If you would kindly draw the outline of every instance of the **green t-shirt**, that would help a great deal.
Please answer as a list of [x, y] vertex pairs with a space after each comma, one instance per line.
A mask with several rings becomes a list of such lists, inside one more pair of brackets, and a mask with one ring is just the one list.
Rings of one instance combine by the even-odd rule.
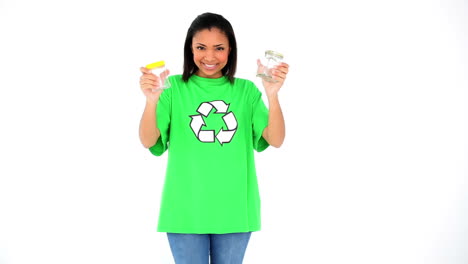
[[183, 82], [181, 75], [170, 76], [171, 87], [161, 94], [157, 107], [157, 125], [161, 133], [157, 143], [149, 150], [158, 157], [168, 150], [168, 161], [165, 181], [161, 201], [158, 229], [159, 232], [207, 234], [208, 233], [217, 234], [256, 231], [260, 230], [260, 200], [254, 160], [254, 149], [260, 152], [267, 148], [268, 144], [261, 134], [268, 123], [268, 111], [262, 99], [261, 93], [252, 81], [236, 78], [232, 85], [226, 77], [214, 79], [204, 78], [192, 74], [188, 82]]

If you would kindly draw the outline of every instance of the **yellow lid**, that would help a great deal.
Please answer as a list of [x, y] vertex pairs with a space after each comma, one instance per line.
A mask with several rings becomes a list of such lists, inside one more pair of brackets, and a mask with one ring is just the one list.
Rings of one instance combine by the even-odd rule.
[[284, 58], [283, 54], [280, 53], [272, 50], [267, 50], [265, 53], [265, 55], [268, 55], [276, 57], [280, 59], [283, 59]]
[[160, 61], [156, 62], [146, 65], [146, 68], [151, 69], [157, 68], [163, 66], [165, 66], [165, 62], [163, 61]]

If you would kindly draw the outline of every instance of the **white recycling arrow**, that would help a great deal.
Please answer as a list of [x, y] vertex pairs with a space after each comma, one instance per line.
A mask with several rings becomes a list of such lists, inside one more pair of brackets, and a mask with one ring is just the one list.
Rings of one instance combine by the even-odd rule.
[[190, 125], [193, 131], [197, 136], [198, 138], [198, 135], [201, 129], [201, 127], [206, 125], [201, 115], [195, 115], [191, 116], [192, 119]]
[[221, 145], [231, 142], [232, 139], [237, 129], [237, 121], [233, 112], [227, 112], [230, 105], [221, 100], [216, 100], [214, 101], [201, 103], [197, 110], [200, 115], [190, 115], [191, 119], [190, 126], [192, 130], [195, 134], [199, 141], [206, 143], [210, 143], [215, 141], [215, 130], [202, 130], [202, 127], [206, 125], [203, 119], [203, 116], [207, 117], [210, 113], [213, 108], [217, 109], [215, 113], [227, 113], [222, 117], [225, 124], [228, 130], [221, 129], [216, 136], [216, 140], [217, 139]]
[[229, 143], [232, 139], [236, 131], [234, 130], [220, 130], [216, 136], [217, 140], [221, 143], [219, 144]]
[[201, 130], [198, 135], [198, 139], [202, 142], [208, 143], [216, 141], [214, 140], [215, 136], [215, 131], [213, 130]]
[[201, 114], [206, 117], [211, 111], [213, 107], [210, 103], [205, 102], [201, 104], [197, 110], [197, 112]]
[[224, 102], [225, 101], [218, 100], [214, 100], [216, 101], [206, 102], [202, 103], [196, 111], [206, 117], [207, 116], [208, 116], [214, 106], [215, 110], [216, 108], [216, 113], [227, 113], [227, 112], [229, 105]]
[[220, 100], [214, 101], [210, 102], [210, 104], [215, 107], [217, 113], [227, 113], [227, 112], [229, 105], [227, 104], [224, 103], [226, 102]]
[[237, 127], [237, 122], [235, 117], [233, 113], [231, 112], [223, 116], [223, 119], [229, 131], [230, 130], [235, 130]]

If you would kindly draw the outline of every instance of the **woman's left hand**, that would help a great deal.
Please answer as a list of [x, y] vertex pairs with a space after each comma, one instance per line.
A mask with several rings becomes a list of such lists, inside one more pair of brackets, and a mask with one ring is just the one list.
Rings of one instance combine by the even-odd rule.
[[[278, 92], [282, 86], [285, 80], [289, 70], [289, 65], [283, 62], [278, 65], [272, 70], [272, 75], [274, 82], [269, 82], [262, 78], [262, 82], [266, 92], [267, 97], [268, 96], [273, 95], [277, 95]], [[257, 64], [260, 68], [262, 66], [260, 60], [257, 60]]]

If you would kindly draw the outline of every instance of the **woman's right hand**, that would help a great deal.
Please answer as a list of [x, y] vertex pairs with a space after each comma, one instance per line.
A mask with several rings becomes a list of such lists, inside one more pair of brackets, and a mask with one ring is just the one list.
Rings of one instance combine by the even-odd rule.
[[160, 96], [163, 91], [163, 89], [159, 88], [158, 85], [159, 81], [159, 77], [154, 74], [148, 69], [144, 67], [141, 67], [140, 70], [142, 72], [142, 76], [140, 78], [140, 87], [147, 99], [147, 101], [153, 102], [157, 102], [158, 101]]

